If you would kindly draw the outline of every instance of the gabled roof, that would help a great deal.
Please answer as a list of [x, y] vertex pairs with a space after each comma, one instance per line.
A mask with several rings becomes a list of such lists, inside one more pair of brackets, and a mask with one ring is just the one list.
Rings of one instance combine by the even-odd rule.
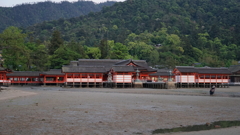
[[66, 75], [60, 71], [62, 70], [60, 69], [50, 69], [50, 71], [46, 71], [41, 73], [41, 74], [46, 75]]
[[132, 62], [135, 63], [131, 60], [133, 59], [129, 59], [127, 60], [123, 60], [114, 64], [115, 65], [126, 65]]
[[196, 73], [197, 72], [194, 66], [176, 66], [177, 69], [182, 73]]
[[42, 72], [38, 71], [14, 71], [11, 73], [6, 74], [7, 77], [12, 77], [25, 76], [37, 76], [35, 77], [40, 76], [38, 75]]
[[210, 67], [206, 68], [205, 67], [201, 68], [196, 68], [197, 72], [200, 74], [231, 74], [231, 72], [226, 68], [208, 68]]
[[78, 62], [78, 66], [98, 66], [96, 67], [100, 66], [104, 66], [107, 70], [110, 70], [112, 66], [113, 65], [118, 62], [123, 60], [119, 60], [103, 59], [79, 59]]
[[[77, 61], [73, 61], [68, 65], [62, 67], [62, 71], [65, 73], [66, 72], [77, 72], [88, 73], [92, 72], [99, 73], [103, 73], [111, 70], [112, 69], [117, 72], [133, 72], [137, 69], [144, 71], [152, 72], [156, 72], [157, 71], [151, 68], [150, 68], [145, 60], [131, 60], [133, 59], [125, 60], [121, 60], [103, 59], [80, 59], [76, 62]], [[135, 65], [137, 66], [128, 66], [129, 62], [130, 64], [131, 62]]]
[[233, 65], [229, 67], [229, 71], [233, 73], [238, 72], [240, 71], [240, 65]]
[[135, 71], [133, 67], [134, 66], [120, 66], [122, 65], [118, 66], [115, 65], [112, 67], [113, 71], [118, 72], [135, 72]]
[[192, 73], [207, 74], [231, 74], [231, 72], [226, 68], [218, 68], [206, 67], [202, 67], [186, 66], [176, 66], [177, 70], [178, 70], [183, 73]]
[[170, 74], [169, 70], [164, 69], [161, 69], [157, 70], [157, 72], [152, 74], [148, 74], [151, 76], [170, 76]]
[[135, 71], [137, 70], [141, 70], [142, 72], [146, 71], [147, 72], [157, 72], [157, 70], [149, 67], [133, 67]]
[[63, 66], [62, 68], [62, 72], [67, 73], [103, 73], [107, 72], [106, 68], [103, 66]]

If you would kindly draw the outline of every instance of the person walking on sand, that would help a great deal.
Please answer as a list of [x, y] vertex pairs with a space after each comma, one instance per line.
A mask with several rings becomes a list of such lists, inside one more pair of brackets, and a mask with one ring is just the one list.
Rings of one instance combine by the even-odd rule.
[[212, 86], [211, 90], [210, 88], [210, 95], [213, 95], [215, 91], [215, 86]]

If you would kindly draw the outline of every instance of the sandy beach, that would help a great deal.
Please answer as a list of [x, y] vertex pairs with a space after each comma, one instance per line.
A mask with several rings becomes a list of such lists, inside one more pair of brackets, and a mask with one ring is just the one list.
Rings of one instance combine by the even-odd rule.
[[[119, 89], [97, 88], [72, 88], [50, 87], [9, 87], [0, 93], [0, 135], [56, 135], [54, 134], [63, 135], [132, 135], [136, 134], [151, 135], [153, 130], [157, 129], [170, 128], [192, 125], [197, 125], [219, 121], [223, 121], [240, 120], [240, 87], [221, 88], [217, 88], [214, 96], [209, 96], [207, 88], [185, 89], [175, 89], [171, 90], [163, 89]], [[168, 133], [166, 134], [181, 135], [196, 135], [207, 134], [212, 135], [227, 134], [236, 135], [240, 134], [240, 127], [232, 127], [226, 128], [209, 130], [194, 132]]]

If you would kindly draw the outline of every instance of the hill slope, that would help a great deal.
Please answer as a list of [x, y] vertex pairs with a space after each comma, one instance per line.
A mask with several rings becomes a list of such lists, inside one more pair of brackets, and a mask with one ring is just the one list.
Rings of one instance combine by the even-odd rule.
[[[67, 60], [72, 60], [77, 58], [116, 59], [145, 59], [153, 65], [173, 67], [176, 65], [193, 65], [194, 63], [199, 66], [229, 66], [237, 63], [240, 59], [240, 8], [240, 2], [237, 0], [159, 0], [128, 0], [124, 2], [116, 3], [110, 7], [104, 7], [100, 12], [90, 13], [86, 16], [82, 16], [68, 19], [61, 19], [37, 24], [28, 28], [23, 32], [31, 33], [31, 41], [34, 38], [43, 43], [45, 47], [49, 50], [53, 44], [54, 35], [58, 35], [56, 39], [61, 39], [61, 44], [51, 51], [52, 67], [63, 65], [69, 61], [60, 64], [56, 62]], [[65, 56], [70, 56], [76, 53], [73, 58], [65, 58]], [[68, 48], [72, 51], [67, 52]], [[61, 36], [65, 42], [60, 38]]]
[[91, 1], [80, 1], [71, 3], [66, 1], [59, 3], [55, 3], [48, 1], [44, 2], [40, 2], [35, 4], [26, 4], [18, 5], [14, 7], [11, 8], [7, 7], [0, 7], [0, 31], [4, 30], [6, 27], [11, 26], [24, 27], [32, 25], [36, 23], [40, 23], [44, 21], [56, 20], [60, 18], [64, 18], [65, 19], [79, 16], [88, 14], [90, 12], [96, 12], [101, 10], [103, 6], [111, 6], [116, 2], [112, 1], [109, 1], [104, 3], [96, 4], [95, 4]]
[[[106, 27], [108, 31], [108, 39], [111, 39], [122, 42], [127, 36], [131, 32], [138, 34], [145, 31], [152, 32], [158, 30], [163, 26], [169, 28], [168, 32], [173, 33], [179, 32], [184, 35], [189, 35], [193, 38], [199, 33], [209, 32], [210, 38], [222, 38], [224, 43], [229, 43], [229, 41], [233, 43], [240, 44], [239, 36], [240, 28], [240, 22], [238, 21], [240, 18], [240, 2], [236, 0], [231, 0], [227, 1], [223, 0], [207, 0], [203, 1], [199, 0], [128, 0], [124, 2], [117, 3], [113, 6], [104, 8], [101, 12], [93, 13], [87, 16], [68, 19], [39, 24], [29, 28], [30, 31], [36, 31], [37, 37], [41, 37], [41, 31], [43, 30], [51, 35], [53, 27], [61, 31], [67, 41], [71, 38], [76, 39], [82, 36], [85, 37], [90, 35], [94, 35], [93, 39], [101, 39], [103, 33], [102, 28]], [[72, 25], [66, 29], [66, 22], [68, 22]], [[113, 26], [119, 29], [117, 30], [113, 30]], [[230, 39], [229, 35], [234, 36]]]

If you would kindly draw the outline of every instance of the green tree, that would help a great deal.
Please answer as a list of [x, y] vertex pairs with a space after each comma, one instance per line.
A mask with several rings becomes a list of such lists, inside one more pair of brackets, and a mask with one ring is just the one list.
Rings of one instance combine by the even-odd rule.
[[101, 54], [101, 59], [104, 59], [108, 57], [109, 56], [110, 48], [108, 44], [108, 41], [104, 39], [100, 41], [99, 50], [100, 48]]
[[49, 48], [48, 47], [49, 53], [50, 55], [54, 54], [55, 51], [62, 45], [63, 45], [64, 41], [61, 36], [61, 33], [57, 30], [55, 30], [52, 35], [52, 39], [51, 37]]
[[199, 33], [198, 36], [198, 41], [197, 41], [199, 46], [197, 47], [201, 48], [202, 51], [204, 49], [209, 47], [207, 46], [208, 44], [208, 40], [209, 34], [207, 33]]
[[69, 64], [70, 61], [78, 59], [80, 56], [80, 55], [73, 51], [72, 51], [66, 47], [64, 46], [62, 46], [56, 50], [52, 56], [50, 56], [50, 59], [49, 57], [51, 64], [50, 68], [57, 69], [59, 69], [63, 66], [61, 65], [65, 65]]
[[111, 53], [111, 57], [109, 58], [114, 59], [126, 59], [130, 57], [129, 53], [128, 52], [128, 48], [124, 45], [121, 43], [115, 43], [114, 47], [113, 48]]
[[81, 56], [78, 58], [87, 58], [87, 56], [84, 48], [83, 45], [80, 45], [82, 44], [74, 41], [72, 41], [68, 43], [67, 46], [70, 50], [79, 54]]
[[40, 44], [40, 46], [39, 44], [31, 55], [33, 63], [32, 61], [32, 65], [33, 64], [32, 68], [38, 71], [42, 71], [47, 70], [47, 69], [50, 65], [48, 54], [47, 49], [45, 45]]
[[164, 40], [164, 45], [177, 46], [179, 46], [181, 42], [181, 40], [179, 36], [175, 34], [169, 34], [171, 35], [167, 35], [165, 42]]
[[100, 59], [101, 57], [101, 50], [97, 47], [87, 47], [87, 49], [86, 53], [88, 57], [88, 58], [93, 59]]
[[195, 47], [191, 48], [193, 49], [193, 54], [195, 55], [191, 58], [193, 58], [197, 61], [202, 57], [203, 53], [201, 50]]
[[156, 49], [152, 51], [149, 57], [149, 63], [153, 66], [160, 64], [159, 63], [159, 54], [157, 50]]
[[16, 27], [10, 27], [6, 29], [0, 35], [0, 44], [2, 51], [2, 56], [4, 60], [4, 66], [10, 68], [14, 70], [26, 70], [29, 68], [27, 64], [30, 58], [30, 51], [25, 45], [25, 39], [27, 35], [23, 33], [22, 32], [21, 30]]

